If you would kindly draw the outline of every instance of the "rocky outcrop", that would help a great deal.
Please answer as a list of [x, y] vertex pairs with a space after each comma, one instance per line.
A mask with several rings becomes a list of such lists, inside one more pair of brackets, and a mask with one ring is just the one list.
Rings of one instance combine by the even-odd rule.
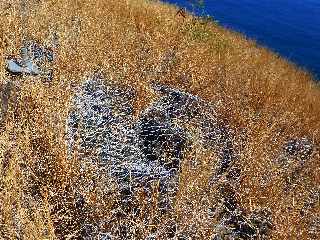
[[[137, 189], [143, 188], [146, 195], [151, 199], [153, 183], [159, 183], [158, 208], [164, 214], [168, 214], [172, 209], [179, 186], [179, 175], [185, 152], [193, 141], [192, 134], [188, 129], [192, 128], [200, 132], [198, 141], [202, 143], [204, 147], [212, 149], [216, 152], [220, 159], [215, 170], [212, 174], [212, 179], [217, 179], [231, 167], [236, 158], [232, 142], [232, 132], [228, 126], [218, 119], [218, 114], [214, 111], [214, 107], [197, 97], [179, 90], [158, 84], [152, 84], [153, 89], [160, 94], [159, 98], [143, 111], [138, 118], [133, 118], [133, 101], [135, 96], [134, 91], [107, 82], [101, 74], [96, 74], [91, 78], [85, 81], [74, 97], [72, 106], [67, 123], [67, 144], [70, 158], [76, 151], [82, 162], [98, 164], [106, 175], [115, 180], [122, 199], [119, 208], [126, 208], [126, 211], [130, 211], [130, 207], [137, 208], [134, 204]], [[128, 238], [129, 230], [125, 230], [122, 237]]]
[[20, 57], [8, 57], [6, 60], [6, 69], [10, 74], [15, 75], [24, 75], [41, 76], [43, 80], [47, 81], [51, 81], [53, 77], [53, 71], [51, 65], [55, 57], [53, 52], [51, 49], [42, 46], [36, 42], [31, 40], [29, 41], [25, 41], [23, 45], [20, 50]]

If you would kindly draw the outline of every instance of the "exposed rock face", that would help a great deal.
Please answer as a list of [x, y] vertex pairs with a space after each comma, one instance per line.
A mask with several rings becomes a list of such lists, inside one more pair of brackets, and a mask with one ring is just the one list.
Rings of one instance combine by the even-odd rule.
[[[104, 84], [104, 79], [100, 76], [96, 75], [95, 77], [86, 81], [82, 86], [79, 92], [74, 98], [74, 104], [67, 123], [67, 140], [70, 157], [76, 150], [82, 162], [87, 162], [100, 165], [103, 173], [116, 180], [121, 197], [120, 212], [127, 211], [131, 211], [134, 207], [134, 199], [135, 191], [139, 188], [143, 188], [148, 197], [151, 198], [152, 190], [152, 184], [158, 180], [160, 195], [158, 201], [159, 208], [166, 212], [172, 208], [172, 204], [178, 181], [177, 175], [178, 167], [177, 162], [174, 163], [176, 168], [173, 170], [171, 166], [164, 162], [164, 152], [166, 147], [175, 146], [174, 153], [176, 161], [181, 158], [181, 154], [183, 141], [180, 136], [181, 132], [164, 121], [148, 121], [148, 110], [141, 119], [135, 121], [133, 117], [132, 101], [134, 96], [133, 92], [127, 89], [122, 89], [117, 86], [110, 84]], [[130, 230], [128, 226], [118, 226], [122, 229], [119, 234], [124, 238], [128, 238], [130, 234]]]
[[[238, 172], [230, 169], [237, 157], [233, 144], [233, 133], [228, 125], [223, 122], [215, 112], [214, 107], [197, 97], [163, 85], [154, 84], [153, 89], [162, 95], [141, 113], [137, 119], [133, 117], [133, 109], [134, 91], [111, 84], [107, 84], [102, 75], [95, 75], [94, 77], [85, 81], [74, 98], [74, 102], [67, 123], [67, 141], [70, 158], [76, 151], [82, 162], [97, 164], [103, 169], [100, 173], [115, 179], [121, 199], [119, 212], [128, 212], [133, 211], [139, 214], [139, 205], [135, 204], [136, 191], [142, 188], [147, 197], [151, 199], [154, 183], [158, 183], [158, 208], [164, 214], [168, 214], [173, 210], [176, 194], [179, 188], [179, 175], [185, 152], [193, 141], [191, 129], [195, 129], [198, 134], [198, 139], [205, 148], [214, 150], [219, 158], [216, 168], [212, 173], [213, 185], [221, 175], [226, 174], [227, 178], [236, 178]], [[272, 225], [270, 214], [263, 210], [253, 213], [249, 216], [242, 211], [235, 199], [235, 192], [226, 184], [220, 187], [217, 202], [222, 204], [214, 207], [216, 211], [215, 219], [220, 223], [216, 227], [223, 227], [224, 235], [216, 235], [216, 239], [223, 239], [227, 237], [234, 239], [264, 239]], [[130, 222], [117, 226], [116, 234], [121, 238], [129, 239], [134, 238], [134, 234], [130, 228]], [[172, 221], [167, 223], [168, 228], [164, 233], [165, 238], [173, 238], [176, 234], [177, 224], [172, 217]]]
[[148, 115], [154, 115], [153, 119], [157, 119], [161, 116], [162, 121], [179, 127], [183, 131], [185, 132], [184, 141], [188, 140], [188, 131], [185, 127], [189, 126], [197, 130], [200, 134], [200, 141], [204, 147], [214, 149], [220, 158], [216, 171], [213, 175], [217, 177], [228, 170], [235, 159], [236, 155], [233, 148], [233, 134], [226, 123], [223, 122], [215, 111], [214, 106], [191, 94], [182, 92], [176, 89], [161, 85], [154, 84], [153, 88], [164, 95], [150, 107], [146, 111]]
[[297, 138], [291, 139], [284, 143], [282, 152], [279, 155], [277, 163], [279, 165], [281, 173], [283, 174], [284, 180], [286, 184], [285, 190], [288, 191], [293, 189], [297, 185], [305, 167], [305, 166], [312, 156], [315, 151], [315, 147], [313, 143], [308, 138], [302, 137], [304, 138]]
[[291, 157], [300, 158], [300, 160], [305, 160], [309, 159], [312, 153], [313, 153], [314, 147], [312, 143], [309, 139], [305, 138], [302, 138], [298, 139], [292, 139], [287, 142], [284, 147], [285, 152]]
[[267, 209], [257, 209], [253, 211], [250, 215], [246, 214], [241, 207], [237, 202], [236, 197], [236, 191], [232, 188], [230, 184], [226, 183], [222, 184], [219, 184], [217, 188], [217, 199], [216, 204], [212, 207], [212, 211], [213, 217], [218, 223], [216, 226], [216, 230], [217, 234], [213, 238], [214, 240], [233, 239], [268, 239], [269, 234], [273, 227], [272, 222], [272, 217], [271, 212]]
[[[188, 140], [188, 131], [183, 126], [190, 123], [200, 130], [202, 139], [207, 145], [218, 149], [221, 160], [221, 165], [219, 173], [223, 172], [230, 166], [233, 156], [231, 142], [227, 140], [229, 132], [209, 111], [210, 107], [200, 99], [194, 96], [165, 86], [155, 85], [154, 89], [164, 95], [143, 112], [136, 122], [133, 118], [132, 102], [134, 95], [132, 91], [109, 85], [104, 85], [102, 77], [96, 76], [84, 83], [79, 93], [74, 97], [74, 106], [69, 116], [67, 125], [68, 131], [68, 143], [70, 155], [76, 146], [76, 141], [79, 141], [78, 149], [80, 153], [95, 152], [96, 160], [110, 166], [111, 175], [125, 179], [131, 171], [132, 176], [155, 175], [159, 176], [178, 173], [181, 159]], [[92, 153], [89, 160], [93, 160]], [[210, 114], [211, 119], [207, 119]]]
[[[133, 129], [133, 123], [132, 108], [130, 102], [133, 96], [113, 86], [105, 86], [102, 78], [96, 77], [85, 82], [82, 87], [79, 94], [74, 97], [74, 108], [68, 120], [68, 142], [70, 154], [76, 146], [80, 154], [87, 157], [87, 161], [97, 161], [101, 164], [109, 167], [110, 175], [122, 179], [127, 179], [129, 172], [129, 168], [132, 167], [132, 172], [139, 171], [138, 165], [143, 164], [142, 161], [143, 158], [138, 146], [135, 142], [137, 138]], [[76, 140], [79, 140], [79, 146], [76, 145]]]

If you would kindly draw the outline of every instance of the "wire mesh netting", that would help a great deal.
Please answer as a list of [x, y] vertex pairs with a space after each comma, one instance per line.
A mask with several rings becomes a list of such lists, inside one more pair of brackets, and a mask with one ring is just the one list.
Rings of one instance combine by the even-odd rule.
[[[117, 187], [115, 189], [120, 192], [117, 211], [124, 213], [123, 217], [124, 224], [115, 226], [111, 235], [127, 239], [135, 237], [135, 225], [127, 221], [130, 214], [138, 216], [142, 208], [136, 203], [137, 193], [142, 188], [148, 203], [159, 211], [159, 218], [163, 215], [171, 215], [171, 220], [167, 222], [168, 228], [161, 233], [168, 238], [178, 236], [182, 239], [192, 238], [192, 233], [177, 234], [177, 224], [174, 213], [175, 200], [179, 187], [179, 176], [184, 155], [196, 140], [204, 147], [214, 149], [219, 159], [212, 169], [210, 179], [207, 184], [217, 189], [218, 204], [211, 209], [220, 222], [216, 226], [217, 232], [221, 232], [225, 235], [216, 235], [214, 239], [219, 239], [223, 236], [247, 238], [258, 237], [263, 238], [272, 226], [270, 212], [262, 209], [247, 217], [238, 205], [235, 196], [235, 192], [230, 184], [237, 176], [236, 168], [230, 171], [237, 157], [237, 144], [232, 130], [225, 122], [221, 121], [213, 106], [195, 96], [164, 85], [154, 83], [152, 87], [160, 96], [137, 117], [133, 116], [133, 107], [134, 91], [111, 84], [100, 74], [96, 74], [85, 81], [74, 98], [74, 103], [67, 122], [67, 140], [70, 157], [76, 150], [84, 168], [87, 163], [97, 164], [104, 174], [113, 180]], [[161, 232], [158, 228], [148, 239], [158, 238]], [[154, 189], [155, 184], [157, 188], [156, 205], [152, 204]], [[220, 178], [227, 173], [227, 181], [221, 184]], [[193, 137], [195, 131], [198, 135], [198, 139]]]

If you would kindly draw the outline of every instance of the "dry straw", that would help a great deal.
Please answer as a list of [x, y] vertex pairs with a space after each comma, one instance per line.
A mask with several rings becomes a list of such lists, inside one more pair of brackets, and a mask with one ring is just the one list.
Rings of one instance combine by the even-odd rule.
[[[264, 48], [238, 34], [222, 28], [215, 23], [194, 17], [186, 13], [177, 15], [177, 8], [155, 1], [131, 0], [79, 0], [71, 1], [63, 0], [23, 1], [9, 0], [0, 2], [0, 73], [1, 95], [0, 172], [0, 239], [79, 239], [89, 232], [103, 239], [107, 232], [120, 236], [120, 226], [130, 226], [136, 239], [143, 239], [156, 233], [157, 239], [168, 238], [173, 231], [176, 235], [187, 234], [194, 239], [209, 239], [215, 235], [226, 236], [235, 223], [219, 220], [215, 214], [222, 199], [233, 199], [242, 208], [241, 220], [252, 224], [258, 213], [264, 213], [264, 219], [269, 219], [267, 212], [271, 213], [272, 222], [268, 239], [319, 239], [320, 206], [319, 201], [319, 167], [320, 91], [318, 85], [309, 74]], [[66, 135], [66, 120], [72, 105], [72, 99], [85, 79], [99, 69], [105, 74], [107, 82], [132, 88], [136, 93], [133, 105], [135, 118], [160, 96], [149, 86], [155, 81], [195, 95], [214, 105], [223, 122], [228, 122], [236, 137], [238, 156], [233, 174], [242, 173], [231, 184], [225, 185], [227, 176], [221, 176], [213, 186], [210, 173], [218, 161], [215, 151], [203, 148], [198, 140], [199, 134], [196, 129], [190, 129], [194, 140], [184, 157], [179, 178], [179, 186], [172, 212], [164, 215], [157, 207], [159, 189], [154, 182], [151, 201], [144, 194], [143, 189], [137, 193], [137, 206], [141, 211], [138, 218], [132, 211], [126, 217], [114, 215], [114, 208], [119, 201], [116, 183], [97, 174], [99, 168], [95, 165], [89, 165], [82, 169], [77, 153], [71, 158], [67, 156]], [[46, 83], [38, 76], [12, 77], [5, 72], [5, 59], [9, 56], [18, 56], [24, 39], [31, 39], [52, 48], [56, 57], [53, 68], [54, 74], [52, 82]], [[312, 147], [312, 152], [307, 159], [300, 156], [300, 150], [306, 149], [304, 138]], [[298, 151], [294, 154], [285, 148], [287, 143]], [[93, 182], [93, 188], [89, 190], [81, 187]], [[226, 219], [231, 215], [221, 213]], [[297, 142], [287, 142], [293, 139]]]

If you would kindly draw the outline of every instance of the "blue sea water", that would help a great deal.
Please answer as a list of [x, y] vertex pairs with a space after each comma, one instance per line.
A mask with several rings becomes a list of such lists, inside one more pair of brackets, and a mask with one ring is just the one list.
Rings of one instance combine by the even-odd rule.
[[242, 33], [250, 38], [255, 39], [258, 43], [267, 47], [278, 53], [282, 56], [313, 73], [317, 79], [320, 79], [320, 0], [204, 0], [204, 8], [198, 7], [193, 9], [188, 0], [165, 0], [168, 2], [176, 4], [189, 10], [194, 10], [196, 14], [210, 15], [222, 25], [226, 27]]

